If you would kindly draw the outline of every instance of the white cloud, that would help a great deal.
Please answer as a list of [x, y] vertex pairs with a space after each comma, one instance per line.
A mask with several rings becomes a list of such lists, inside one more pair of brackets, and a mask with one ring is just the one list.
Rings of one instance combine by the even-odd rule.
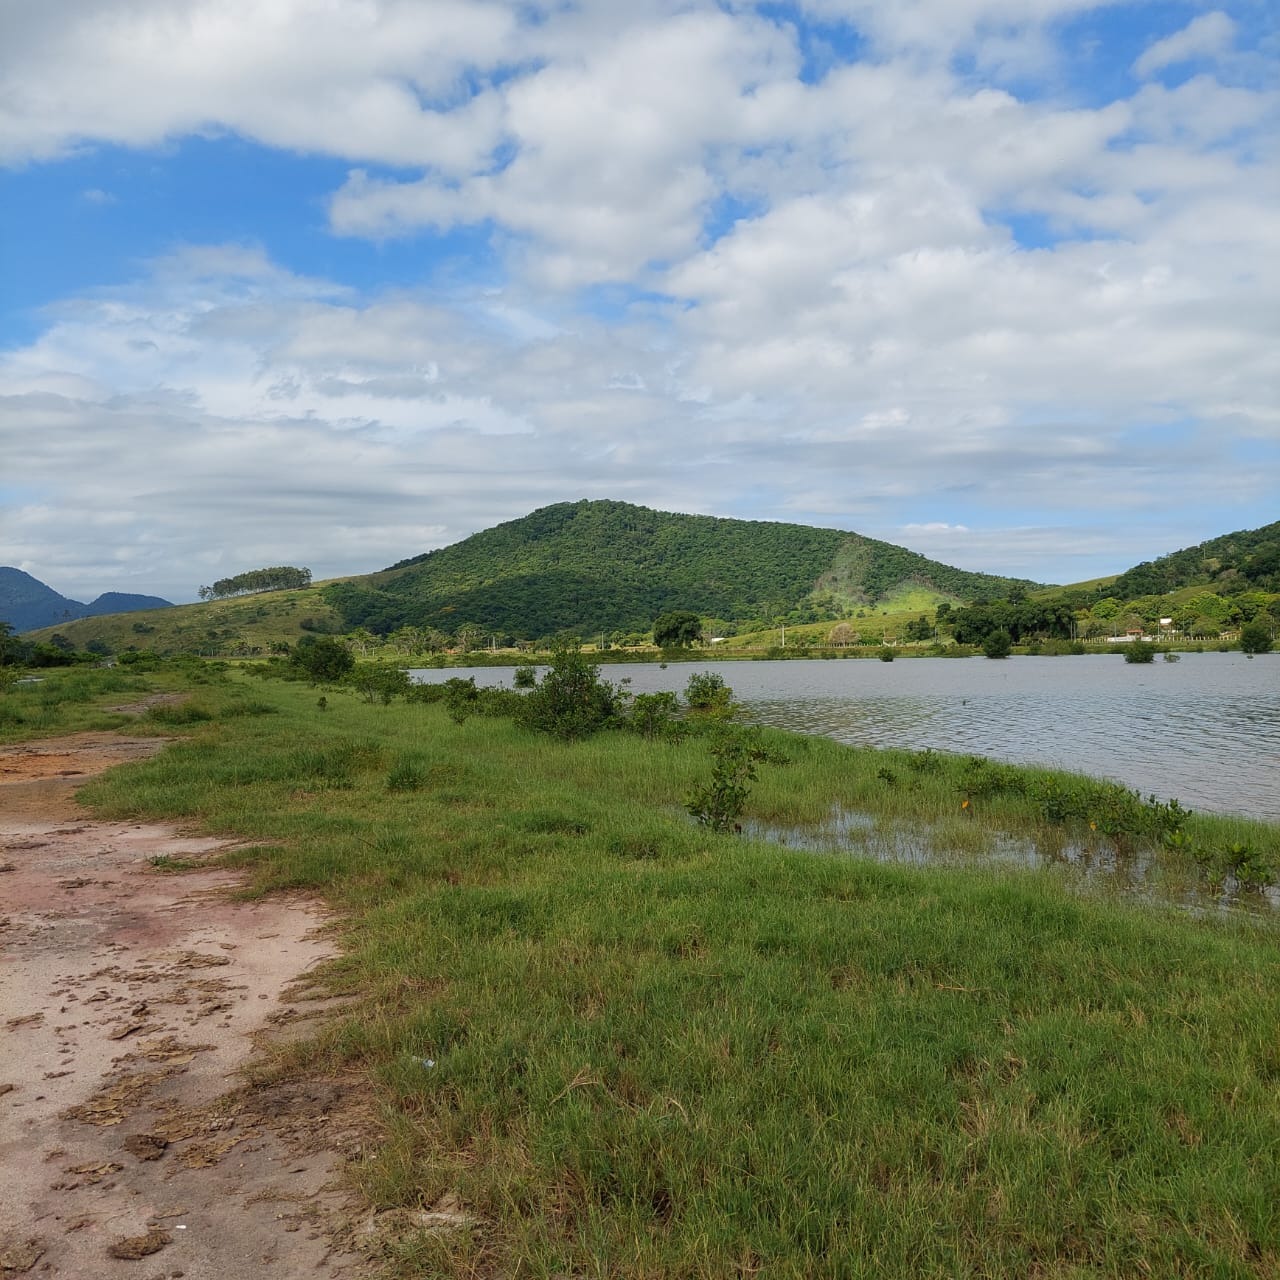
[[103, 140], [144, 147], [191, 132], [232, 130], [270, 145], [400, 164], [428, 164], [468, 170], [483, 159], [495, 139], [498, 102], [482, 92], [458, 110], [448, 110], [469, 68], [493, 69], [508, 55], [517, 26], [514, 7], [485, 0], [378, 0], [354, 5], [315, 0], [144, 0], [129, 4], [86, 0], [74, 7], [27, 5], [8, 14], [0, 70], [6, 90], [0, 112], [0, 162], [55, 157], [82, 143]]
[[698, 245], [705, 209], [720, 191], [709, 152], [742, 141], [749, 96], [765, 85], [796, 75], [796, 59], [790, 41], [771, 25], [713, 12], [693, 12], [650, 23], [622, 24], [588, 52], [543, 66], [506, 86], [503, 131], [514, 156], [499, 172], [478, 172], [462, 183], [445, 182], [435, 171], [414, 182], [387, 181], [356, 170], [332, 202], [332, 224], [340, 233], [376, 236], [401, 233], [425, 225], [440, 229], [492, 219], [538, 246], [525, 266], [559, 289], [586, 282], [629, 279], [650, 260], [678, 258]]
[[[608, 495], [672, 509], [822, 521], [965, 556], [965, 565], [1054, 577], [1046, 562], [1098, 571], [1116, 509], [1153, 522], [1167, 511], [1275, 500], [1280, 368], [1273, 328], [1280, 288], [1280, 97], [1258, 76], [1233, 87], [1206, 73], [1096, 106], [1019, 94], [1005, 76], [1060, 55], [1054, 26], [1094, 6], [1087, 0], [912, 0], [899, 4], [814, 0], [807, 10], [859, 26], [874, 54], [805, 82], [795, 31], [748, 8], [663, 0], [525, 8], [514, 3], [303, 0], [83, 0], [73, 10], [23, 5], [0, 56], [0, 154], [27, 163], [100, 140], [134, 146], [229, 129], [270, 146], [340, 155], [352, 168], [329, 206], [334, 231], [376, 239], [488, 224], [506, 265], [481, 291], [456, 272], [452, 291], [363, 290], [284, 269], [256, 245], [181, 245], [120, 288], [64, 298], [35, 340], [0, 357], [6, 430], [24, 439], [27, 492], [7, 523], [0, 561], [48, 561], [86, 576], [109, 563], [178, 595], [185, 580], [157, 580], [167, 559], [213, 571], [305, 557], [319, 573], [364, 571], [556, 499]], [[1142, 55], [1142, 74], [1232, 46], [1230, 19], [1210, 13]], [[581, 285], [618, 285], [608, 320]], [[1063, 539], [1067, 512], [1107, 533]]]
[[1196, 59], [1217, 57], [1232, 48], [1237, 26], [1227, 14], [1216, 10], [1195, 18], [1183, 29], [1150, 45], [1134, 63], [1134, 70], [1139, 76], [1148, 77], [1165, 68]]

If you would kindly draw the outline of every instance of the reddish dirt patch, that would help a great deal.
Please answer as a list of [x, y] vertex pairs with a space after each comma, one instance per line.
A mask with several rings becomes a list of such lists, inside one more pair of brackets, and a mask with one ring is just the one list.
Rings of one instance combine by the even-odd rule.
[[165, 875], [149, 862], [159, 855], [200, 862], [223, 847], [158, 824], [87, 821], [72, 800], [74, 787], [88, 775], [159, 750], [161, 740], [84, 734], [0, 749], [0, 1181], [0, 1273], [78, 1277], [183, 1275], [191, 1280], [358, 1275], [356, 1257], [340, 1248], [350, 1208], [340, 1178], [344, 1161], [358, 1155], [364, 1126], [350, 1090], [326, 1081], [255, 1088], [242, 1082], [256, 1040], [330, 1011], [305, 985], [307, 971], [334, 953], [318, 904], [300, 899], [234, 903], [235, 873], [212, 867]]

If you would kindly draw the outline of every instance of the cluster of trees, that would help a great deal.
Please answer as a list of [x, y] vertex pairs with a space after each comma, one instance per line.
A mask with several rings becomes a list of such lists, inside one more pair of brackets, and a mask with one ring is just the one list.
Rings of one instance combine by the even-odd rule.
[[11, 623], [0, 621], [0, 668], [13, 669], [27, 667], [37, 668], [67, 666], [96, 662], [111, 652], [109, 646], [99, 641], [90, 641], [86, 649], [77, 649], [74, 642], [58, 631], [46, 640], [36, 641], [17, 634]]
[[1264, 591], [1237, 591], [1232, 594], [1205, 591], [1172, 605], [1165, 596], [1150, 595], [1127, 600], [1109, 594], [1080, 610], [1081, 634], [1091, 638], [1139, 628], [1154, 632], [1159, 628], [1161, 618], [1170, 617], [1174, 630], [1184, 635], [1204, 639], [1217, 638], [1224, 630], [1232, 630], [1259, 619], [1274, 624], [1280, 621], [1280, 601]]
[[197, 593], [200, 600], [207, 601], [260, 592], [307, 587], [311, 584], [312, 576], [310, 569], [290, 566], [278, 566], [253, 570], [231, 577], [217, 580], [210, 586], [201, 586]]
[[1022, 598], [979, 602], [948, 614], [953, 637], [960, 644], [982, 646], [992, 633], [1005, 632], [1013, 643], [1033, 638], [1072, 638], [1076, 613], [1064, 598], [1033, 600]]

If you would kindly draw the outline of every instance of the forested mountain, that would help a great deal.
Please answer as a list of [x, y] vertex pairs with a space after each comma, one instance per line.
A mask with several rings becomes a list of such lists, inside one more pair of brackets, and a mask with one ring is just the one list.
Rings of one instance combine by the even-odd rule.
[[103, 593], [88, 605], [65, 597], [29, 574], [14, 567], [0, 565], [0, 621], [9, 623], [18, 633], [81, 618], [167, 607], [170, 602], [156, 597], [114, 592]]
[[679, 608], [726, 620], [769, 619], [804, 605], [826, 617], [886, 599], [898, 590], [917, 586], [958, 602], [1035, 585], [1025, 581], [961, 571], [897, 546], [843, 531], [797, 525], [666, 513], [615, 501], [585, 501], [552, 505], [360, 580], [331, 585], [323, 593], [347, 624], [385, 633], [403, 625], [428, 626], [454, 633], [462, 623], [534, 639], [567, 629], [589, 634], [600, 630], [647, 630], [660, 612]]
[[1121, 598], [1166, 593], [1183, 587], [1204, 585], [1214, 590], [1233, 583], [1257, 590], [1280, 591], [1280, 521], [1256, 529], [1237, 531], [1138, 565], [1128, 570], [1107, 586], [1106, 594]]

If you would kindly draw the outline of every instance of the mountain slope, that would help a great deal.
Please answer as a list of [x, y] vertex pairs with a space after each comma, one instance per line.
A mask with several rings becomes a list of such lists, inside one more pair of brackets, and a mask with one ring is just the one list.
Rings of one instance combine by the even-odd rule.
[[0, 566], [0, 621], [8, 622], [17, 633], [53, 624], [59, 621], [83, 616], [85, 606], [62, 595], [25, 572], [11, 566]]
[[105, 592], [85, 607], [84, 617], [93, 617], [142, 611], [172, 607], [171, 603], [161, 598], [147, 595], [115, 592]]
[[167, 607], [170, 603], [157, 597], [112, 592], [104, 593], [88, 605], [64, 596], [26, 572], [10, 566], [0, 566], [0, 621], [7, 622], [19, 633], [91, 616]]
[[680, 608], [728, 620], [764, 619], [805, 605], [832, 613], [875, 602], [906, 586], [926, 587], [940, 598], [967, 600], [1035, 584], [954, 569], [905, 549], [848, 532], [800, 525], [665, 513], [621, 502], [586, 501], [552, 505], [367, 577], [328, 588], [324, 595], [349, 625], [385, 632], [406, 624], [453, 630], [463, 622], [536, 639], [560, 631], [647, 630], [660, 612]]
[[1107, 586], [1107, 593], [1120, 599], [1166, 593], [1188, 586], [1218, 587], [1230, 583], [1241, 583], [1254, 589], [1280, 591], [1280, 521], [1255, 529], [1230, 533], [1135, 566], [1122, 574]]

